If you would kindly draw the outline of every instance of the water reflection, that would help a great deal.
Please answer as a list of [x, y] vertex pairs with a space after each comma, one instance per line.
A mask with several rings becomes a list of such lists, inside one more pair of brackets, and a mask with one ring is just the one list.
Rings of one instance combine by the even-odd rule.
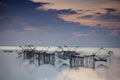
[[[55, 76], [54, 75], [51, 75], [55, 77], [50, 78], [51, 77], [50, 74], [48, 74], [49, 75], [49, 78], [42, 77], [44, 78], [40, 77], [40, 79], [37, 80], [79, 80], [82, 79], [82, 80], [87, 80], [88, 78], [89, 80], [107, 80], [107, 78], [105, 78], [105, 76], [104, 77], [101, 77], [99, 74], [101, 74], [101, 73], [97, 73], [96, 70], [98, 69], [99, 70], [101, 67], [102, 69], [106, 69], [102, 71], [106, 71], [107, 69], [109, 69], [110, 66], [109, 66], [111, 64], [110, 61], [107, 61], [111, 59], [106, 59], [104, 62], [103, 57], [101, 61], [100, 58], [98, 59], [95, 56], [94, 54], [93, 55], [84, 55], [84, 56], [80, 56], [77, 54], [77, 55], [71, 55], [70, 58], [67, 59], [60, 58], [57, 55], [55, 55], [55, 53], [47, 53], [47, 52], [34, 52], [33, 54], [31, 51], [30, 52], [28, 51], [28, 52], [24, 52], [24, 53], [18, 55], [21, 55], [19, 57], [21, 56], [21, 59], [23, 57], [23, 59], [25, 61], [27, 60], [29, 62], [29, 64], [34, 64], [37, 65], [38, 68], [38, 71], [41, 71], [41, 69], [43, 69], [44, 70], [44, 68], [45, 68], [45, 71], [47, 69], [48, 70], [48, 68], [50, 68], [50, 65], [54, 67], [52, 67], [52, 70], [50, 69], [52, 73], [53, 72], [57, 70], [58, 72], [55, 72], [56, 73]], [[36, 72], [34, 71], [35, 69], [34, 68], [32, 72]], [[39, 68], [42, 68], [39, 70]], [[101, 72], [102, 70], [98, 72]], [[46, 73], [43, 71], [43, 73]], [[44, 74], [44, 75], [47, 75], [47, 74]], [[47, 67], [48, 65], [49, 67]], [[47, 68], [45, 68], [46, 66]], [[45, 65], [47, 65], [45, 66]], [[43, 67], [44, 66], [44, 68]], [[54, 70], [54, 69], [56, 69]], [[106, 73], [104, 72], [104, 73]], [[97, 59], [97, 60], [96, 59]], [[37, 68], [36, 68], [37, 69]], [[36, 70], [37, 71], [37, 70]], [[41, 78], [42, 78], [42, 79]]]
[[89, 80], [87, 79], [92, 80], [105, 80], [102, 78], [98, 75], [97, 75], [95, 71], [89, 68], [78, 68], [77, 70], [75, 69], [68, 69], [64, 70], [58, 75], [57, 76], [56, 80], [81, 80], [79, 79], [84, 80]]
[[37, 53], [37, 52], [34, 54], [24, 53], [26, 54], [22, 53], [24, 52], [16, 54], [16, 52], [12, 53], [9, 54], [7, 53], [0, 54], [0, 75], [0, 79], [3, 80], [119, 80], [120, 78], [120, 68], [119, 70], [120, 64], [120, 58], [112, 57], [111, 58], [111, 64], [109, 61], [105, 62], [104, 61], [100, 62], [101, 61], [95, 61], [95, 65], [92, 60], [94, 60], [94, 55], [86, 56], [81, 56], [75, 55], [70, 57], [70, 59], [66, 59], [66, 60], [59, 58], [54, 54], [56, 53], [47, 53], [47, 52], [43, 54], [44, 53]]

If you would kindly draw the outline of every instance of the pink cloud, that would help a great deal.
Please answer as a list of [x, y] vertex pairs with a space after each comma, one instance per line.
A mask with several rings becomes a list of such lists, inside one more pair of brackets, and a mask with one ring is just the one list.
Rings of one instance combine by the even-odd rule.
[[106, 8], [112, 8], [119, 9], [118, 11], [120, 12], [119, 10], [120, 10], [119, 5], [120, 1], [112, 0], [29, 0], [35, 3], [42, 3], [40, 2], [44, 3], [48, 3], [50, 4], [46, 4], [42, 6], [38, 6], [37, 9], [47, 10], [52, 9], [62, 10], [63, 9], [68, 9], [77, 10], [75, 11], [80, 10], [82, 10], [80, 9], [85, 10], [92, 10], [102, 12], [105, 12], [103, 10], [101, 11], [101, 9]]
[[[60, 14], [59, 17], [60, 18], [64, 20], [65, 21], [77, 23], [81, 23], [79, 24], [82, 25], [93, 27], [101, 27], [112, 28], [120, 28], [120, 22], [118, 21], [114, 22], [116, 21], [105, 20], [103, 19], [99, 19], [99, 16], [97, 15], [94, 14], [96, 13], [92, 13], [88, 15], [95, 15], [93, 16], [90, 18], [83, 18], [81, 17], [86, 16], [84, 13], [84, 12], [80, 14], [79, 13], [73, 14], [68, 14], [70, 15], [66, 14]], [[99, 26], [99, 25], [100, 25], [101, 26]]]
[[3, 19], [7, 17], [8, 16], [0, 16], [0, 19]]
[[39, 29], [39, 27], [35, 26], [27, 25], [29, 24], [18, 21], [14, 21], [14, 23], [16, 23], [24, 27], [22, 28], [26, 31], [32, 31], [32, 32], [40, 30]]
[[[119, 16], [120, 12], [120, 6], [119, 8], [120, 1], [118, 0], [31, 0], [32, 2], [37, 3], [47, 3], [49, 4], [44, 4], [46, 5], [36, 7], [36, 9], [41, 10], [45, 10], [54, 9], [58, 10], [69, 9], [73, 9], [71, 10], [78, 12], [75, 14], [61, 14], [57, 16], [65, 21], [77, 23], [81, 23], [79, 24], [82, 25], [93, 27], [100, 26], [98, 27], [114, 28], [120, 28], [120, 22], [115, 20], [116, 21], [112, 21], [115, 19], [111, 20], [105, 20], [101, 18], [98, 18], [101, 16], [94, 14], [96, 13], [100, 13], [102, 15], [109, 13], [104, 9], [107, 8], [105, 9], [109, 8], [107, 9], [111, 8], [109, 9], [115, 9], [115, 11], [111, 12], [111, 16], [112, 15], [116, 16], [115, 15]], [[87, 16], [85, 15], [94, 15], [90, 18], [82, 18], [83, 16]], [[80, 11], [81, 10], [83, 11]]]
[[111, 36], [118, 36], [120, 34], [120, 30], [111, 30], [110, 33]]
[[25, 27], [24, 25], [24, 30], [27, 31], [35, 31], [39, 30], [39, 28], [34, 26], [30, 26], [26, 25]]
[[84, 37], [90, 35], [87, 33], [78, 32], [74, 32], [71, 34], [75, 37]]

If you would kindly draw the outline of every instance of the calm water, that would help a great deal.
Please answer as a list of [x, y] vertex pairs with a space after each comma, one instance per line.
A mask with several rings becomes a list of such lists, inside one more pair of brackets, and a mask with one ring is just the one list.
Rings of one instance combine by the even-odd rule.
[[[120, 50], [119, 48], [115, 48], [109, 49], [111, 48], [107, 49], [110, 50], [114, 51], [114, 55], [111, 57], [111, 61], [107, 62], [96, 63], [95, 69], [88, 67], [80, 67], [70, 68], [70, 65], [68, 60], [66, 60], [56, 59], [55, 63], [54, 65], [50, 64], [43, 64], [39, 66], [38, 66], [36, 62], [34, 63], [29, 63], [29, 60], [24, 60], [21, 56], [20, 58], [16, 52], [10, 53], [5, 53], [2, 51], [0, 51], [0, 80], [120, 80]], [[91, 50], [91, 53], [98, 49], [96, 48], [82, 48], [81, 51], [87, 51], [86, 53], [90, 52]]]

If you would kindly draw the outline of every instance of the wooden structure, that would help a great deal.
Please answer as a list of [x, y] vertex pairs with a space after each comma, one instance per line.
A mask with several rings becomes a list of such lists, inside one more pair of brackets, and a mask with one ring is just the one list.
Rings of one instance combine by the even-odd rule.
[[70, 66], [71, 68], [76, 67], [74, 68], [81, 67], [93, 68], [94, 70], [95, 67], [95, 55], [94, 54], [92, 55], [82, 56], [76, 55], [78, 56], [71, 56], [70, 59]]
[[[71, 68], [84, 67], [93, 68], [93, 69], [95, 68], [95, 64], [97, 61], [106, 62], [107, 62], [108, 59], [111, 55], [112, 57], [113, 52], [111, 51], [109, 51], [105, 50], [107, 49], [101, 48], [97, 51], [94, 53], [90, 55], [85, 55], [87, 54], [82, 55], [78, 52], [75, 51], [77, 50], [73, 50], [73, 51], [69, 49], [68, 48], [67, 46], [61, 47], [62, 46], [57, 47], [61, 50], [57, 51], [55, 51], [51, 53], [47, 51], [49, 50], [48, 49], [51, 47], [48, 47], [45, 49], [39, 51], [35, 49], [37, 48], [33, 46], [28, 45], [30, 46], [27, 46], [27, 48], [25, 47], [20, 46], [20, 47], [22, 50], [22, 54], [24, 58], [24, 60], [28, 59], [30, 63], [35, 63], [33, 62], [37, 61], [38, 65], [39, 66], [43, 64], [50, 64], [54, 65], [55, 63], [56, 57], [64, 60], [69, 59], [69, 63]], [[102, 50], [106, 51], [107, 54], [105, 55], [101, 55], [98, 53]], [[66, 50], [62, 49], [65, 48], [66, 48]]]

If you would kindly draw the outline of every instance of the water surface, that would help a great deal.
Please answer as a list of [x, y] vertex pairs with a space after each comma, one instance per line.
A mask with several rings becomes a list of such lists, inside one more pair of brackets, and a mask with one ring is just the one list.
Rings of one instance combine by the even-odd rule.
[[[114, 55], [111, 57], [111, 61], [109, 62], [97, 62], [94, 69], [90, 67], [75, 67], [71, 68], [69, 62], [69, 60], [56, 59], [55, 63], [54, 65], [50, 64], [46, 64], [38, 65], [37, 62], [31, 63], [30, 64], [29, 60], [24, 60], [23, 57], [19, 57], [17, 53], [18, 52], [9, 53], [5, 53], [2, 51], [0, 51], [0, 79], [3, 80], [120, 80], [120, 49], [118, 48], [110, 48], [108, 49], [114, 51]], [[88, 51], [85, 53], [92, 53], [93, 50], [93, 52], [98, 49], [92, 48], [81, 48], [82, 51]]]

